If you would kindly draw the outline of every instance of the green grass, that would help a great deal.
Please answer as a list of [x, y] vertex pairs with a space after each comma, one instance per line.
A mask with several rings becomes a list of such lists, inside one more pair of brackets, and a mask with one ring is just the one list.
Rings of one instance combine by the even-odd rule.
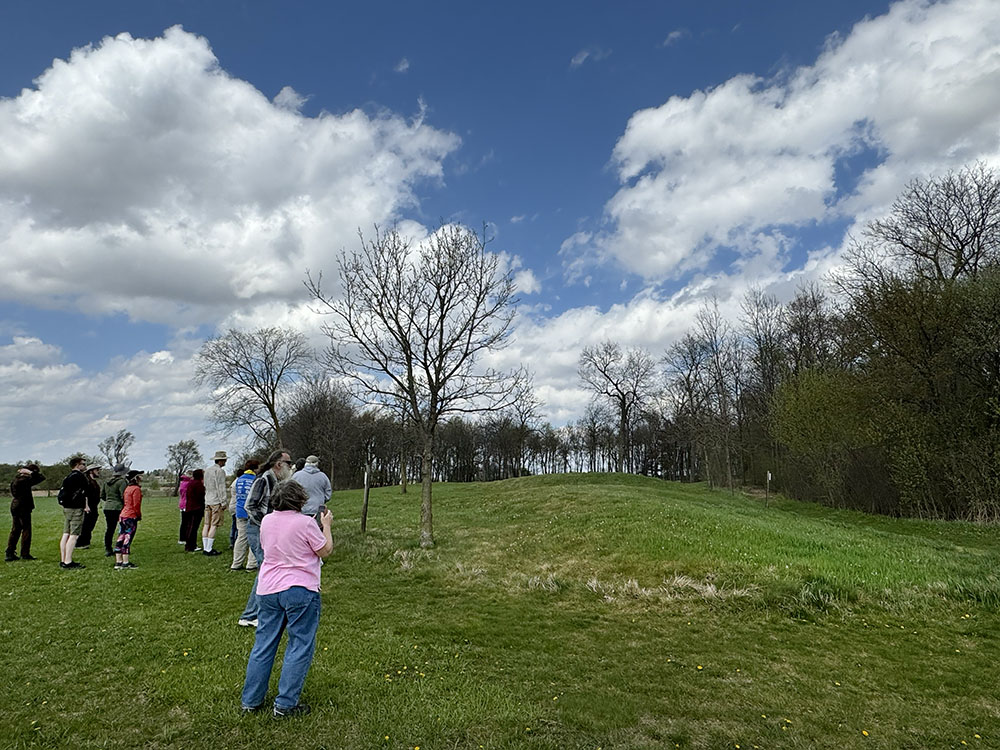
[[1000, 663], [1000, 545], [995, 528], [879, 518], [780, 500], [765, 509], [760, 500], [629, 476], [571, 475], [482, 484], [435, 486], [435, 550], [417, 546], [418, 494], [391, 488], [373, 491], [367, 537], [357, 532], [360, 492], [337, 493], [333, 500], [337, 548], [323, 570], [323, 607], [317, 652], [304, 692], [314, 715], [290, 722], [238, 715], [238, 698], [253, 634], [234, 625], [251, 583], [248, 574], [227, 572], [229, 557], [184, 556], [176, 542], [177, 512], [172, 498], [147, 498], [133, 552], [138, 570], [114, 572], [98, 548], [78, 553], [84, 571], [59, 570], [57, 544], [61, 515], [53, 500], [41, 500], [36, 511], [34, 553], [43, 560], [0, 567], [0, 635], [4, 644], [0, 696], [0, 747], [203, 748], [735, 748], [893, 748], [1000, 747], [1000, 706], [996, 665]]

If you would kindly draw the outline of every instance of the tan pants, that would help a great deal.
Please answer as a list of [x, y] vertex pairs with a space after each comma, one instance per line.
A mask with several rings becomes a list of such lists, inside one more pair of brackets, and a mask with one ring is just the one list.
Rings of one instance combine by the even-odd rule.
[[255, 570], [258, 566], [258, 562], [248, 544], [246, 531], [248, 522], [248, 519], [237, 517], [236, 521], [237, 525], [237, 537], [233, 549], [233, 558], [231, 566], [234, 569], [243, 568], [245, 559], [247, 570]]

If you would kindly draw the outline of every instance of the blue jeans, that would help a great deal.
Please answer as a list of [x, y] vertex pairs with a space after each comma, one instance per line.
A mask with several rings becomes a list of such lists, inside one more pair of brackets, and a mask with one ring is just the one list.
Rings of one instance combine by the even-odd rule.
[[254, 646], [249, 657], [241, 702], [245, 707], [257, 707], [264, 701], [274, 661], [282, 634], [287, 629], [288, 637], [274, 705], [279, 708], [290, 708], [297, 705], [313, 657], [321, 607], [319, 594], [299, 586], [293, 586], [285, 591], [259, 596], [259, 615]]
[[[263, 563], [264, 559], [263, 551], [260, 542], [260, 526], [248, 520], [246, 531], [247, 542], [257, 561], [259, 570]], [[252, 620], [258, 618], [259, 598], [256, 593], [257, 585], [257, 576], [255, 575], [251, 591], [244, 610], [239, 619], [245, 619]]]

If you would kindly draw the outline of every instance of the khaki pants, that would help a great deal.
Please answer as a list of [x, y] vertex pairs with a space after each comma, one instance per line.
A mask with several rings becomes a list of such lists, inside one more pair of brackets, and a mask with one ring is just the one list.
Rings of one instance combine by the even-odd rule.
[[236, 517], [237, 529], [237, 538], [233, 548], [233, 558], [231, 567], [235, 569], [244, 567], [244, 559], [246, 562], [246, 568], [249, 570], [255, 570], [258, 566], [258, 562], [248, 544], [246, 531], [247, 529], [248, 519]]

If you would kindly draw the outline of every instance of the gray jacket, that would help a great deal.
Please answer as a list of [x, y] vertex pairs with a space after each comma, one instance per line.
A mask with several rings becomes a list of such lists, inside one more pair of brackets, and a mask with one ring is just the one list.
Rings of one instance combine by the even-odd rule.
[[296, 472], [291, 478], [304, 487], [309, 495], [309, 499], [303, 508], [301, 513], [314, 516], [318, 513], [321, 505], [327, 503], [332, 493], [332, 487], [329, 478], [314, 465], [306, 464], [303, 469]]

